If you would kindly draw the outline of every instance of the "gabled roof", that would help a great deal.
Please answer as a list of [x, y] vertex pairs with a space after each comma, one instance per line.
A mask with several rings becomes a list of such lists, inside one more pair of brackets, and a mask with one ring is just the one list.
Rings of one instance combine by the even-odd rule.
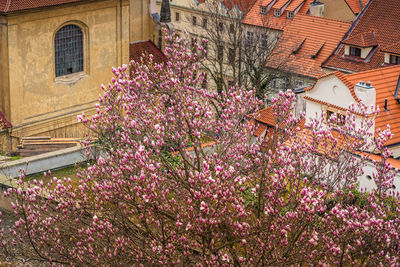
[[150, 41], [145, 41], [137, 42], [130, 44], [130, 60], [133, 60], [140, 63], [140, 59], [143, 55], [147, 55], [152, 54], [155, 62], [160, 63], [165, 62], [167, 59], [165, 55], [162, 52], [153, 42], [149, 40]]
[[0, 110], [0, 130], [2, 130], [7, 128], [11, 128], [12, 126], [12, 125], [6, 118], [2, 112]]
[[349, 37], [342, 41], [342, 43], [357, 46], [362, 48], [376, 46], [378, 45], [378, 41], [377, 40], [374, 32], [372, 32], [368, 31], [370, 32], [359, 33], [361, 34], [353, 35], [349, 36]]
[[17, 11], [39, 8], [44, 7], [55, 6], [70, 3], [89, 1], [87, 0], [0, 0], [0, 13], [7, 13]]
[[[394, 96], [399, 78], [400, 74], [400, 65], [382, 68], [346, 75], [339, 72], [330, 73], [321, 77], [322, 78], [331, 75], [335, 75], [343, 81], [348, 88], [355, 99], [358, 99], [354, 92], [354, 85], [361, 81], [370, 81], [375, 88], [376, 92], [376, 106], [380, 108], [380, 112], [375, 119], [375, 129], [379, 129], [384, 130], [388, 124], [390, 125], [393, 138], [387, 142], [387, 145], [391, 145], [400, 143], [400, 105]], [[385, 99], [387, 99], [388, 105], [388, 110], [384, 111]], [[329, 105], [329, 103], [320, 103], [323, 104]], [[313, 101], [315, 100], [311, 99], [309, 100]]]
[[293, 19], [287, 18], [287, 12], [294, 12], [301, 4], [301, 7], [295, 15], [306, 14], [309, 9], [310, 4], [314, 0], [289, 0], [290, 2], [283, 13], [278, 17], [274, 16], [274, 9], [278, 8], [279, 10], [283, 5], [289, 1], [285, 0], [278, 0], [274, 3], [270, 9], [267, 14], [260, 14], [260, 7], [269, 5], [273, 1], [269, 0], [257, 0], [245, 17], [242, 22], [249, 25], [264, 27], [277, 30], [284, 30], [285, 26], [290, 24]]
[[[276, 45], [267, 63], [267, 67], [276, 69], [309, 77], [317, 78], [325, 73], [322, 70], [321, 65], [329, 56], [334, 50], [351, 24], [350, 23], [326, 18], [317, 17], [306, 15], [296, 15], [291, 24], [286, 27], [282, 35]], [[288, 62], [283, 65], [282, 62]]]
[[[390, 46], [396, 43], [400, 42], [399, 26], [400, 10], [400, 1], [396, 0], [370, 0], [365, 8], [353, 24], [348, 33], [347, 41], [342, 42], [335, 51], [323, 65], [324, 67], [328, 68], [341, 70], [349, 72], [355, 72], [378, 68], [382, 67], [384, 62], [384, 52], [382, 49]], [[369, 58], [368, 60], [355, 60], [344, 56], [344, 43], [350, 43], [349, 40], [357, 46], [356, 39], [360, 40], [361, 36], [370, 35], [371, 31], [374, 33], [378, 47]]]
[[[358, 14], [362, 9], [367, 4], [368, 0], [344, 0], [346, 3], [350, 8], [354, 14]], [[362, 7], [360, 3], [360, 1], [362, 3]]]

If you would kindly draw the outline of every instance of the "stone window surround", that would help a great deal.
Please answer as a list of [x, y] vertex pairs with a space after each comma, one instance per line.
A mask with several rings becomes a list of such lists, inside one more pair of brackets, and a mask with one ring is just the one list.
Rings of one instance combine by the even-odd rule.
[[[80, 21], [73, 20], [71, 21], [67, 21], [58, 26], [53, 33], [53, 37], [51, 41], [52, 43], [52, 67], [53, 79], [56, 84], [74, 84], [80, 80], [89, 76], [89, 47], [88, 43], [89, 37], [89, 29], [87, 25]], [[55, 44], [54, 42], [56, 33], [63, 27], [70, 24], [75, 25], [81, 28], [83, 35], [83, 71], [65, 75], [56, 77], [55, 66]]]

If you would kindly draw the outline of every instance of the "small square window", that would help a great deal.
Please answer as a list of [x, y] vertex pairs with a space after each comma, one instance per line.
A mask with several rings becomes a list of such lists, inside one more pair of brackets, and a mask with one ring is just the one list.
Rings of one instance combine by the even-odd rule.
[[274, 16], [279, 17], [280, 17], [281, 13], [280, 9], [274, 9]]
[[287, 14], [287, 18], [292, 19], [294, 17], [294, 13], [291, 11], [290, 10]]
[[177, 12], [175, 14], [175, 21], [179, 21], [180, 19], [180, 14], [181, 13]]
[[356, 47], [350, 47], [350, 55], [353, 56], [357, 57], [361, 57], [361, 49]]
[[265, 6], [261, 6], [260, 9], [260, 14], [266, 14], [267, 12], [267, 7]]
[[192, 25], [196, 26], [197, 24], [197, 18], [198, 17], [194, 16], [192, 18]]

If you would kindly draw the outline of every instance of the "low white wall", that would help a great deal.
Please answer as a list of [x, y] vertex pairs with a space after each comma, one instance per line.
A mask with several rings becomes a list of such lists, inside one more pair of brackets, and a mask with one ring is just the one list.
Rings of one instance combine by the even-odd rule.
[[44, 172], [53, 169], [55, 169], [73, 165], [76, 163], [82, 162], [87, 160], [85, 148], [80, 146], [75, 146], [77, 147], [73, 147], [52, 152], [42, 154], [21, 159], [13, 161], [6, 162], [0, 165], [0, 174], [1, 174], [7, 177], [16, 178], [21, 174], [21, 170], [25, 171], [26, 175], [34, 174]]

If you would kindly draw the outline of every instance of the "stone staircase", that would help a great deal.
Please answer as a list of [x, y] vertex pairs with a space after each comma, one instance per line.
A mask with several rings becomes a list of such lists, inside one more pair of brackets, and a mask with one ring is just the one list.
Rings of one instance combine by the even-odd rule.
[[79, 144], [79, 139], [71, 138], [52, 138], [49, 136], [38, 136], [36, 137], [23, 137], [20, 145], [18, 145], [17, 153], [22, 157], [27, 157], [45, 153], [76, 146], [80, 145]]

